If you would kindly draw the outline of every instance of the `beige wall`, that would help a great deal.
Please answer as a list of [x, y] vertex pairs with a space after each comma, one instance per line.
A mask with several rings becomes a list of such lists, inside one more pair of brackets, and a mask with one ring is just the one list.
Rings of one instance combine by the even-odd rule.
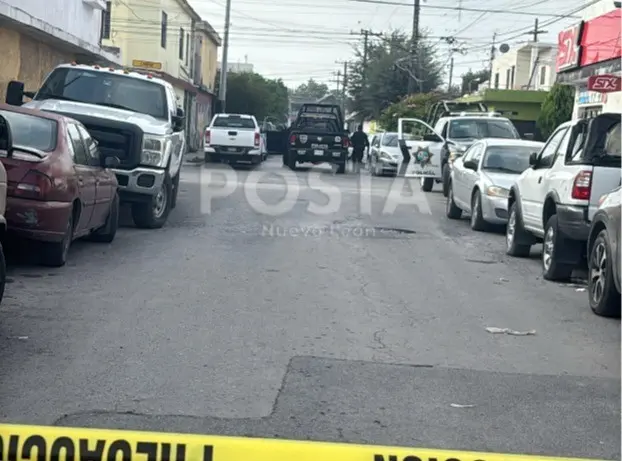
[[33, 91], [38, 89], [46, 76], [53, 68], [59, 64], [73, 61], [77, 58], [72, 54], [53, 47], [46, 43], [38, 41], [27, 35], [22, 34], [16, 30], [0, 27], [0, 42], [3, 50], [2, 63], [0, 67], [0, 101], [4, 102], [8, 81], [17, 80], [24, 82], [26, 91]]
[[[133, 60], [139, 60], [157, 62], [162, 64], [162, 71], [174, 77], [187, 79], [187, 74], [184, 69], [189, 72], [190, 55], [186, 66], [185, 53], [185, 40], [184, 36], [184, 58], [180, 60], [179, 55], [180, 28], [184, 28], [184, 35], [191, 33], [191, 18], [176, 0], [156, 0], [152, 2], [146, 2], [142, 0], [127, 0], [122, 3], [113, 2], [111, 13], [111, 38], [103, 41], [103, 45], [120, 47], [124, 66], [131, 66]], [[168, 20], [166, 49], [161, 47], [161, 24], [162, 12], [167, 13]], [[189, 54], [193, 53], [190, 46]]]
[[202, 65], [201, 73], [203, 81], [202, 83], [207, 87], [213, 90], [215, 87], [215, 82], [217, 70], [218, 55], [218, 47], [210, 38], [207, 34], [203, 34], [202, 41], [201, 59]]

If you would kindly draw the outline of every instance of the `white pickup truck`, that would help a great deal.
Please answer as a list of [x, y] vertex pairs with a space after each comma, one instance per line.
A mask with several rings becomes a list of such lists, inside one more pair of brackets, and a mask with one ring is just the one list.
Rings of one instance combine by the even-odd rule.
[[264, 159], [265, 155], [262, 147], [263, 141], [258, 124], [254, 116], [242, 114], [216, 114], [205, 131], [204, 138], [204, 153], [206, 163], [211, 162], [243, 163], [260, 164]]

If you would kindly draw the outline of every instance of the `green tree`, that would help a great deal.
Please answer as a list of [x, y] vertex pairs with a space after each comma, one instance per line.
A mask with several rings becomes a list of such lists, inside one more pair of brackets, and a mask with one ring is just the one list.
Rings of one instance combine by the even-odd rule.
[[291, 96], [300, 99], [309, 99], [310, 101], [314, 101], [323, 97], [330, 92], [329, 88], [325, 83], [318, 82], [313, 79], [309, 79], [307, 83], [304, 83], [295, 88], [291, 93]]
[[407, 35], [399, 31], [393, 31], [390, 35], [373, 41], [368, 45], [367, 62], [364, 62], [363, 49], [362, 45], [355, 49], [355, 60], [350, 68], [347, 87], [350, 100], [350, 109], [356, 112], [363, 118], [377, 118], [390, 105], [397, 102], [408, 94], [408, 86], [412, 76], [416, 77], [415, 93], [428, 93], [434, 90], [442, 84], [444, 62], [437, 61], [436, 50], [425, 38], [426, 34], [422, 34], [416, 55], [418, 59], [411, 66], [411, 49], [412, 41]]
[[392, 104], [385, 109], [378, 120], [379, 125], [384, 129], [388, 131], [397, 131], [397, 122], [399, 118], [419, 118], [424, 120], [428, 109], [436, 102], [447, 97], [442, 93], [419, 93], [405, 97], [397, 103]]
[[253, 114], [260, 124], [265, 117], [269, 116], [279, 120], [285, 120], [287, 115], [289, 100], [287, 88], [282, 80], [267, 79], [259, 74], [250, 72], [242, 73], [229, 73], [227, 77], [227, 85], [226, 108], [227, 112], [236, 113]]
[[462, 76], [461, 94], [467, 94], [473, 92], [477, 88], [477, 84], [484, 82], [489, 80], [489, 69], [481, 69], [481, 70], [474, 72], [470, 70]]
[[540, 113], [536, 123], [538, 129], [544, 139], [548, 138], [559, 125], [571, 119], [573, 110], [575, 88], [567, 85], [555, 84], [548, 93], [542, 104]]

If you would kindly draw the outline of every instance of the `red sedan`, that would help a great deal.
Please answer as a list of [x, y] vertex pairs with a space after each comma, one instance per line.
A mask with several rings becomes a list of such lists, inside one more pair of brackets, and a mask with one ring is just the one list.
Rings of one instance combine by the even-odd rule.
[[0, 114], [9, 122], [10, 138], [8, 153], [0, 151], [0, 160], [6, 169], [8, 180], [6, 218], [9, 232], [42, 242], [41, 263], [50, 266], [61, 266], [65, 264], [72, 240], [87, 236], [96, 241], [111, 242], [114, 238], [118, 227], [119, 205], [116, 176], [108, 169], [118, 165], [119, 159], [115, 157], [102, 158], [96, 142], [81, 123], [70, 118], [55, 114], [0, 104]]

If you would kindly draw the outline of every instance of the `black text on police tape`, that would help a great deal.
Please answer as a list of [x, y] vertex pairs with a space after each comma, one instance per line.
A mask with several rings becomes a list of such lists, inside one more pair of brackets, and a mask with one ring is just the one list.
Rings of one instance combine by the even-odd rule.
[[59, 460], [72, 461], [130, 461], [134, 460], [147, 461], [214, 461], [214, 447], [210, 445], [204, 445], [202, 451], [202, 460], [186, 460], [187, 449], [185, 444], [174, 444], [149, 441], [140, 441], [133, 443], [123, 439], [110, 440], [78, 438], [77, 443], [69, 437], [46, 438], [40, 435], [34, 434], [26, 437], [16, 435], [0, 436], [0, 461], [19, 461], [23, 460], [38, 461], [55, 461]]
[[[462, 461], [458, 458], [452, 457], [448, 458], [442, 457], [421, 457], [413, 455], [402, 456], [390, 455], [375, 454], [373, 460], [374, 461]], [[479, 459], [473, 461], [483, 461], [485, 460]]]

